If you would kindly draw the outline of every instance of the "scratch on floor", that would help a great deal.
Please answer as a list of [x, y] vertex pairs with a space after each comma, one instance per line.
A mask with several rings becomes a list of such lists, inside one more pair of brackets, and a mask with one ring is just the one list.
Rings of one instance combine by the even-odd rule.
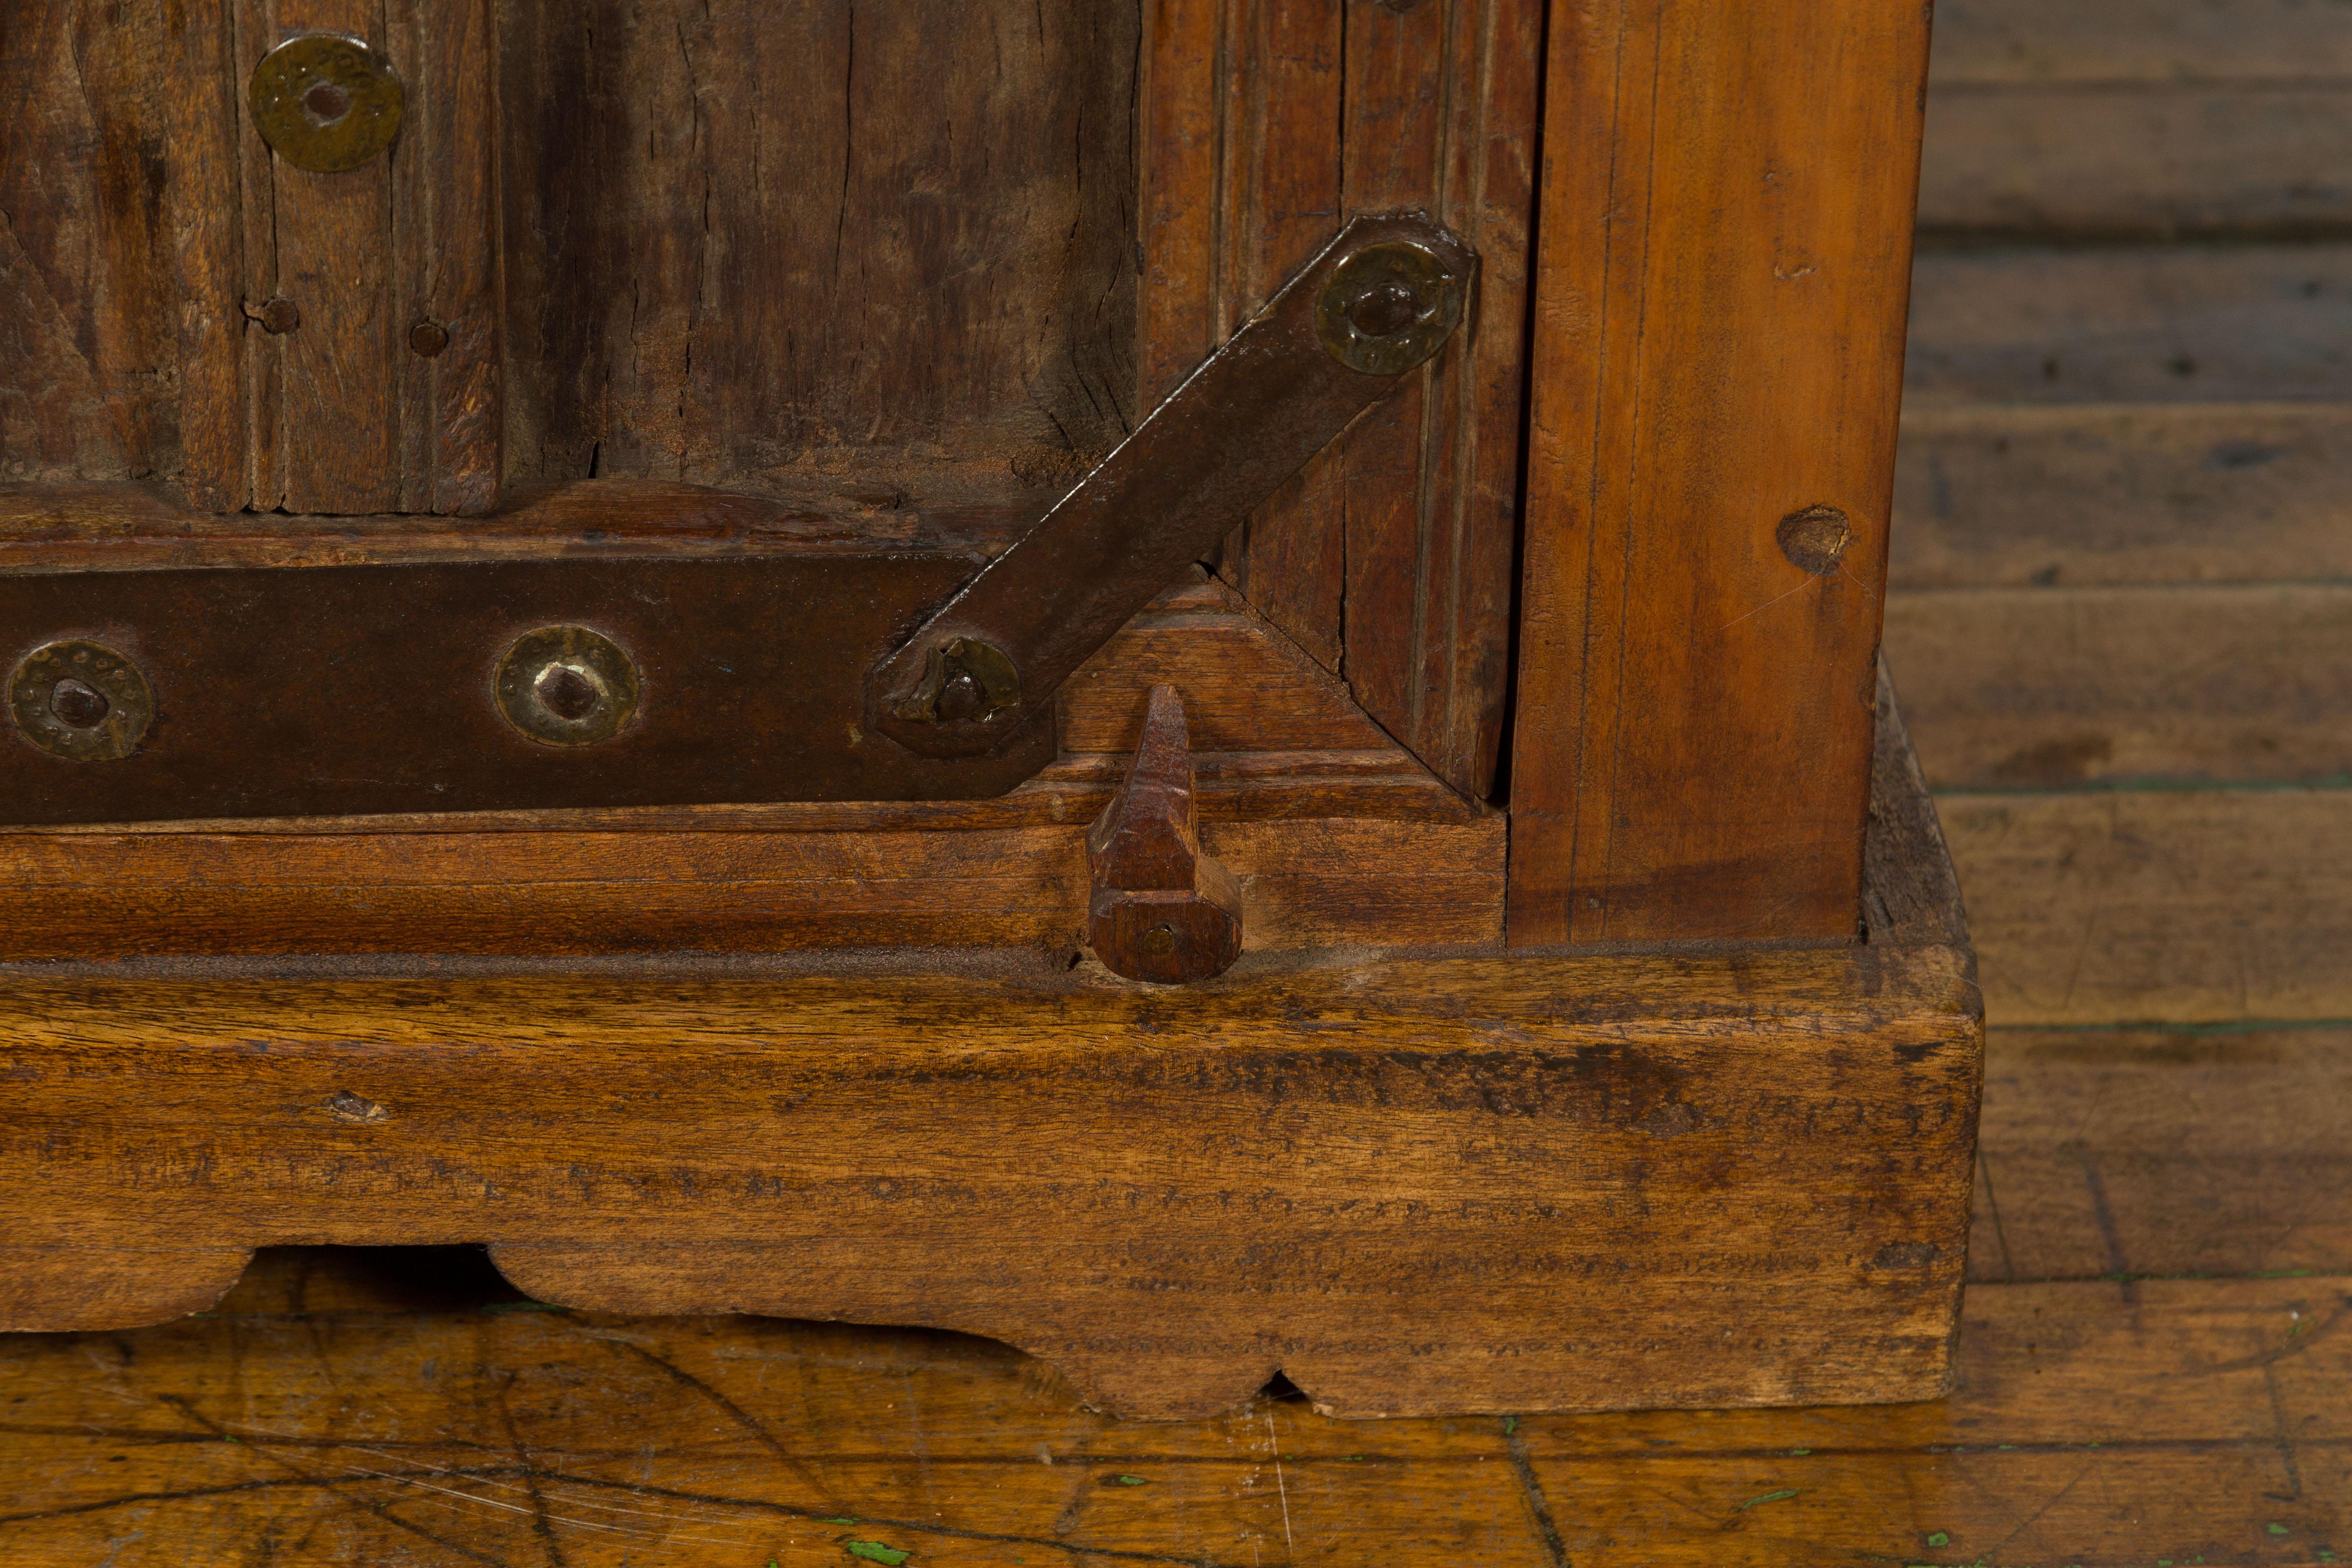
[[1286, 1489], [1279, 1448], [1279, 1441], [1275, 1426], [1272, 1411], [1270, 1407], [1265, 1414], [1270, 1446], [1274, 1450], [1274, 1461], [1285, 1530], [1286, 1552], [1296, 1555], [1286, 1497]]

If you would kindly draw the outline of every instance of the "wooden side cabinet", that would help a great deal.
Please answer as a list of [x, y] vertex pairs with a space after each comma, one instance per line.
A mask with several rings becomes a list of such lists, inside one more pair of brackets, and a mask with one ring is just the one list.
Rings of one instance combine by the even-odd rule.
[[0, 604], [10, 707], [0, 758], [0, 1328], [125, 1327], [204, 1308], [262, 1245], [475, 1243], [545, 1300], [635, 1312], [747, 1311], [968, 1329], [1045, 1356], [1110, 1411], [1177, 1417], [1242, 1401], [1278, 1371], [1341, 1415], [1921, 1399], [1943, 1388], [1963, 1276], [1982, 1026], [1958, 890], [1876, 655], [1928, 17], [1913, 1], [1178, 0], [549, 5], [534, 0], [25, 0], [0, 26]]

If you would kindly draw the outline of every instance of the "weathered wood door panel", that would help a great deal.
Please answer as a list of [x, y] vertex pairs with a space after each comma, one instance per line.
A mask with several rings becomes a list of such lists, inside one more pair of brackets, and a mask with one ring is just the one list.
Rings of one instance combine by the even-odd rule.
[[[1394, 400], [1328, 451], [1224, 551], [1225, 576], [1454, 788], [1481, 798], [1496, 775], [1506, 681], [1539, 0], [1060, 4], [707, 5], [678, 0], [193, 0], [174, 6], [42, 0], [9, 12], [0, 58], [15, 93], [1, 180], [15, 310], [0, 401], [0, 479], [149, 483], [193, 510], [308, 515], [488, 512], [504, 486], [658, 479], [778, 500], [857, 540], [939, 524], [985, 547], [1024, 528], [1354, 214], [1428, 208], [1479, 247], [1483, 270], [1470, 328]], [[257, 133], [247, 89], [257, 63], [289, 36], [347, 32], [396, 68], [408, 95], [402, 133], [381, 158], [335, 174], [293, 167]]]

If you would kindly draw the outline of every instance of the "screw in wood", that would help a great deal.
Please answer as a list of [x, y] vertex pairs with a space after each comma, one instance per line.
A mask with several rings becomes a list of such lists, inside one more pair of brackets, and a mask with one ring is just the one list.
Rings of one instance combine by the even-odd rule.
[[92, 730], [104, 721], [112, 705], [103, 693], [78, 679], [68, 677], [58, 681], [51, 690], [48, 705], [50, 710], [58, 719], [78, 730]]

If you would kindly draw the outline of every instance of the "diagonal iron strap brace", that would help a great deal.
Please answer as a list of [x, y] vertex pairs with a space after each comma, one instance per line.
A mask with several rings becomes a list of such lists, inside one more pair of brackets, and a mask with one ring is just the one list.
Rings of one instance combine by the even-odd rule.
[[1147, 417], [1138, 429], [1019, 541], [970, 582], [870, 675], [868, 721], [907, 749], [928, 757], [973, 756], [995, 751], [1052, 703], [1059, 686], [1148, 602], [1241, 522], [1273, 491], [1441, 347], [1462, 320], [1475, 263], [1475, 252], [1442, 226], [1419, 214], [1357, 218]]

